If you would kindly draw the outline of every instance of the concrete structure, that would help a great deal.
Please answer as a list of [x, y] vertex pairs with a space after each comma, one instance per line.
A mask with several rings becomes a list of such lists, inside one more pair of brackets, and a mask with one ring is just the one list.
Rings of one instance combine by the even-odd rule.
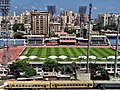
[[90, 73], [83, 72], [75, 70], [78, 71], [76, 73], [77, 79], [81, 81], [85, 81], [90, 80]]
[[31, 26], [32, 34], [35, 35], [45, 35], [45, 37], [48, 37], [49, 35], [49, 26], [50, 16], [49, 12], [41, 11], [33, 11], [35, 12], [31, 12]]
[[59, 39], [60, 44], [64, 44], [62, 43], [67, 44], [75, 44], [76, 42], [76, 35], [74, 34], [60, 34]]
[[0, 64], [0, 78], [6, 76], [8, 71], [7, 70], [7, 69]]
[[[104, 67], [107, 71], [108, 70], [109, 73], [114, 73], [114, 62], [110, 61], [112, 62], [108, 61], [110, 62], [104, 62], [100, 61], [102, 62], [98, 62], [94, 61], [96, 62], [92, 62], [90, 63], [94, 63], [98, 66]], [[29, 63], [37, 72], [38, 73], [42, 72], [42, 66], [43, 62], [29, 62]], [[77, 66], [79, 67], [81, 72], [85, 72], [86, 71], [86, 67], [87, 63], [82, 61], [83, 62], [76, 62]], [[62, 67], [64, 67], [68, 65], [72, 64], [72, 62], [59, 62], [57, 63], [61, 64]], [[117, 71], [119, 75], [120, 72], [120, 62], [116, 63], [118, 64], [117, 67]]]

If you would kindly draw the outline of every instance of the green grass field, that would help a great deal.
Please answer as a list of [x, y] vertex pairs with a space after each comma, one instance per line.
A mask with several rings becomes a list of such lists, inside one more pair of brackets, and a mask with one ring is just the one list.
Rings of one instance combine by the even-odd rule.
[[[27, 48], [22, 54], [22, 55], [31, 56], [38, 56], [40, 58], [48, 58], [49, 56], [53, 56], [54, 55], [59, 56], [64, 55], [69, 57], [70, 58], [77, 58], [78, 56], [87, 55], [87, 48]], [[109, 48], [91, 48], [90, 51], [91, 49], [90, 55], [92, 56], [93, 55], [97, 57], [98, 58], [106, 58], [107, 56], [111, 56], [115, 55], [115, 54], [114, 50], [113, 50]], [[120, 53], [119, 54], [120, 56]]]

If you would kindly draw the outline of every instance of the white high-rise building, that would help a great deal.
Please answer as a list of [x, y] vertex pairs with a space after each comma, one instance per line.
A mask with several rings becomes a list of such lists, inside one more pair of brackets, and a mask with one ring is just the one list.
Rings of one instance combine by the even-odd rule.
[[104, 14], [99, 14], [98, 17], [98, 23], [99, 23], [103, 26], [115, 24], [117, 25], [118, 24], [118, 20], [117, 22], [119, 15], [120, 17], [120, 14], [106, 13], [102, 13]]

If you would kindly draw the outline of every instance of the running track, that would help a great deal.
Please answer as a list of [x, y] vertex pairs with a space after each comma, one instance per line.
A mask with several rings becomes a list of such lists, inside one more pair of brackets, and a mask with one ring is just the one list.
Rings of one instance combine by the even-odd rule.
[[[14, 62], [25, 49], [27, 47], [21, 46], [17, 47], [11, 47], [10, 49], [11, 57], [11, 61]], [[2, 63], [3, 50], [4, 49], [0, 49], [0, 63]]]

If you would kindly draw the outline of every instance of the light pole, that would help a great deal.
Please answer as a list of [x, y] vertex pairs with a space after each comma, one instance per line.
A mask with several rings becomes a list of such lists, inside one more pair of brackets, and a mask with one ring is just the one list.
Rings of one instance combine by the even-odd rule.
[[91, 20], [91, 16], [92, 4], [90, 2], [89, 7], [89, 19], [88, 32], [88, 44], [87, 57], [87, 73], [89, 73], [89, 62], [90, 50], [90, 40], [91, 42], [90, 37], [90, 32]]
[[118, 18], [118, 27], [117, 31], [116, 44], [115, 52], [115, 56], [114, 69], [114, 76], [116, 79], [117, 69], [117, 60], [118, 52], [118, 48], [119, 36], [120, 23], [120, 15]]

